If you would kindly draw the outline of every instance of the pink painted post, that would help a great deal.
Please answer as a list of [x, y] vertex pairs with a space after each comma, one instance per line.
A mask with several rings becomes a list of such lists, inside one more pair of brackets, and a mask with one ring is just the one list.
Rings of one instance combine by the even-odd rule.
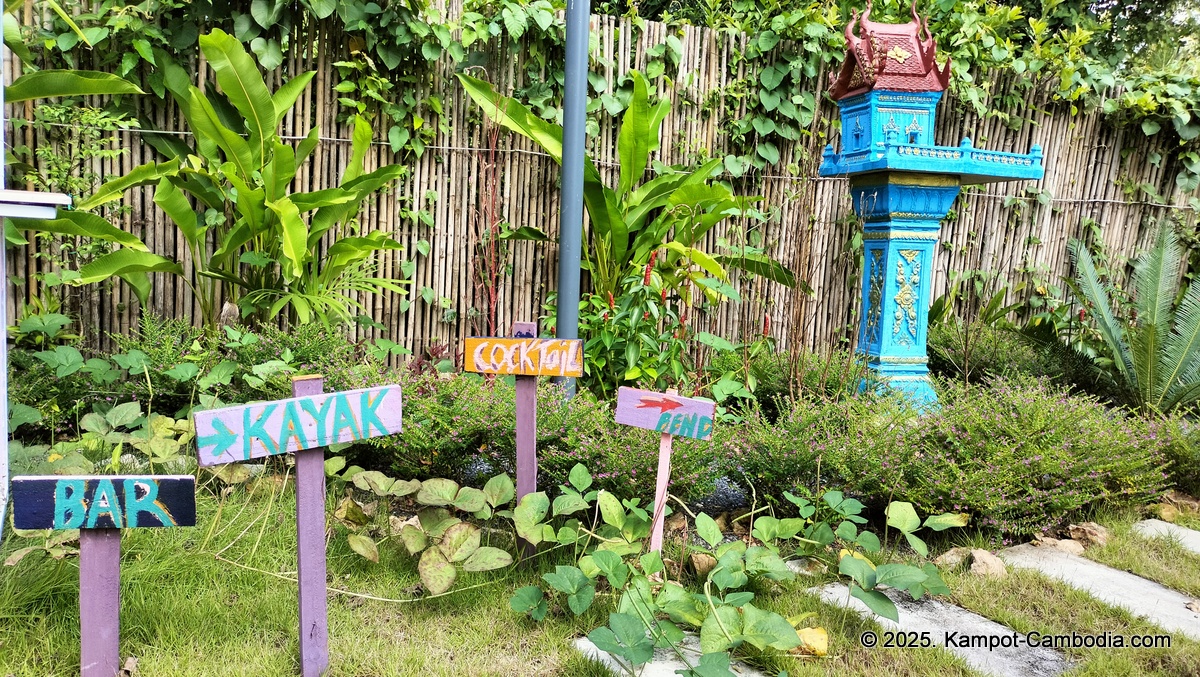
[[80, 603], [81, 677], [114, 677], [119, 669], [119, 595], [121, 530], [115, 529], [81, 529], [80, 534]]
[[[320, 677], [329, 666], [326, 584], [325, 495], [324, 448], [319, 447], [295, 452], [296, 465], [299, 603], [299, 637], [301, 672], [302, 677]], [[319, 375], [293, 377], [293, 397], [317, 395], [323, 392], [323, 377]]]
[[[663, 536], [665, 507], [670, 476], [670, 468], [672, 448], [672, 435], [665, 432], [661, 434], [656, 484], [656, 490], [652, 525], [650, 551], [661, 551]], [[668, 389], [667, 395], [677, 395], [677, 389]]]
[[[515, 379], [516, 395], [516, 427], [515, 434], [517, 465], [516, 469], [517, 479], [517, 500], [530, 493], [536, 492], [537, 467], [536, 448], [537, 376], [528, 376], [516, 375]], [[514, 322], [512, 328], [513, 338], [535, 338], [537, 333], [536, 322]]]

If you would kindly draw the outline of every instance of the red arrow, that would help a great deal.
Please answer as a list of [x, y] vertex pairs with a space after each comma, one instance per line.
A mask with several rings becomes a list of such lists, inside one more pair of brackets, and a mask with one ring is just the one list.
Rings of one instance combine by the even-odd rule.
[[664, 396], [658, 398], [643, 396], [637, 408], [658, 408], [660, 413], [684, 406], [684, 403], [674, 400]]

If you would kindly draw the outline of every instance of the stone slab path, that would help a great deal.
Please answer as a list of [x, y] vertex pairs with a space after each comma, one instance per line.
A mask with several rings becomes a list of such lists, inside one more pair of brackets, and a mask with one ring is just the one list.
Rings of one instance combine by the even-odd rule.
[[[815, 589], [825, 602], [853, 609], [861, 615], [870, 616], [888, 631], [897, 629], [907, 632], [928, 632], [933, 643], [960, 657], [972, 668], [986, 675], [997, 677], [1053, 677], [1071, 668], [1072, 664], [1062, 655], [1051, 649], [1026, 646], [1023, 636], [1009, 628], [968, 610], [936, 600], [926, 599], [915, 601], [900, 591], [890, 590], [886, 593], [897, 604], [899, 624], [873, 614], [860, 600], [849, 596], [849, 589], [841, 583], [832, 583]], [[971, 648], [959, 646], [969, 635]], [[988, 650], [989, 641], [996, 647]]]
[[1200, 555], [1200, 532], [1156, 519], [1147, 519], [1134, 524], [1133, 529], [1138, 535], [1149, 538], [1168, 538], [1177, 542], [1185, 549]]
[[[687, 667], [670, 649], [656, 649], [652, 660], [635, 673], [642, 677], [677, 677], [676, 672]], [[600, 649], [585, 636], [574, 640], [574, 647], [589, 658], [603, 663], [615, 675], [628, 675], [622, 663], [606, 652]], [[682, 652], [692, 658], [692, 662], [697, 662], [701, 654], [698, 636], [688, 633], [681, 643]], [[768, 677], [743, 663], [735, 661], [731, 666], [735, 674], [741, 677]]]
[[1200, 615], [1186, 607], [1192, 598], [1148, 580], [1051, 547], [1037, 547], [1026, 544], [1002, 550], [999, 555], [1009, 566], [1034, 570], [1050, 578], [1061, 581], [1074, 588], [1088, 593], [1100, 601], [1126, 610], [1149, 621], [1170, 632], [1177, 632], [1200, 641]]

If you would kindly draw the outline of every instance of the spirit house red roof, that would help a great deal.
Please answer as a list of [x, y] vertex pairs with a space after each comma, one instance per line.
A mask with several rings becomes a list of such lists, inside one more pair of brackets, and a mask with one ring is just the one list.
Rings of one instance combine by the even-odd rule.
[[[928, 27], [928, 20], [917, 16], [915, 0], [911, 9], [912, 21], [905, 24], [892, 24], [870, 21], [871, 0], [868, 0], [862, 17], [854, 10], [845, 30], [847, 42], [847, 55], [839, 74], [831, 80], [831, 95], [836, 100], [874, 90], [885, 90], [907, 92], [940, 92], [945, 90], [949, 81], [950, 63], [939, 71], [936, 60], [936, 45]], [[859, 36], [853, 35], [856, 22], [859, 28]]]

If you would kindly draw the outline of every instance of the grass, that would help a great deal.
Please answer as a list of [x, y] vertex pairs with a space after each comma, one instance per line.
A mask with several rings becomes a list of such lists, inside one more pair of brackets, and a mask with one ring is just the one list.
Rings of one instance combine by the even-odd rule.
[[[1081, 633], [1095, 635], [1108, 632], [1128, 637], [1134, 634], [1162, 634], [1163, 630], [1122, 610], [1105, 605], [1084, 593], [1026, 570], [1011, 570], [1004, 579], [986, 579], [963, 573], [947, 575], [946, 579], [954, 594], [956, 603], [1008, 626], [1020, 633], [1035, 631], [1045, 634]], [[1080, 663], [1073, 676], [1113, 677], [1131, 675], [1174, 677], [1200, 674], [1200, 645], [1176, 634], [1169, 649], [1100, 648], [1088, 649], [1064, 649], [1065, 654]]]
[[1088, 547], [1084, 553], [1087, 558], [1114, 568], [1129, 572], [1191, 596], [1200, 598], [1200, 555], [1187, 550], [1176, 541], [1168, 538], [1146, 538], [1133, 532], [1133, 524], [1141, 518], [1137, 513], [1128, 511], [1097, 516], [1096, 521], [1108, 528], [1110, 536], [1108, 543], [1103, 547]]
[[[121, 655], [138, 657], [140, 675], [295, 675], [298, 671], [296, 584], [263, 572], [295, 576], [294, 494], [286, 490], [272, 506], [265, 495], [250, 496], [238, 489], [225, 503], [220, 521], [216, 520], [219, 502], [199, 491], [197, 528], [125, 530], [122, 545]], [[599, 624], [601, 609], [580, 619], [552, 619], [537, 625], [512, 613], [506, 601], [514, 588], [534, 582], [540, 572], [518, 568], [505, 578], [480, 574], [466, 576], [457, 587], [488, 584], [444, 597], [405, 603], [375, 601], [341, 594], [329, 594], [331, 675], [600, 675], [605, 673], [569, 647], [571, 638]], [[0, 568], [0, 674], [20, 676], [73, 675], [79, 671], [78, 560], [55, 561], [34, 553], [15, 567]], [[333, 539], [327, 551], [331, 586], [390, 599], [411, 598], [419, 582], [414, 564], [398, 543], [383, 543], [378, 566], [351, 552], [342, 539]], [[10, 535], [4, 544], [4, 555], [25, 544]], [[216, 559], [215, 555], [257, 570], [242, 568]], [[214, 532], [205, 544], [208, 528]]]
[[[295, 571], [294, 495], [276, 482], [262, 481], [253, 489], [237, 488], [222, 502], [205, 489], [199, 490], [197, 528], [129, 530], [123, 536], [121, 657], [136, 656], [140, 675], [289, 676], [298, 673], [297, 609]], [[541, 556], [532, 564], [498, 572], [465, 575], [448, 596], [421, 598], [415, 564], [396, 539], [380, 543], [380, 563], [372, 564], [350, 551], [342, 537], [334, 537], [327, 548], [330, 586], [341, 591], [329, 593], [331, 675], [550, 675], [598, 677], [609, 673], [573, 650], [571, 641], [605, 622], [614, 600], [602, 594], [582, 618], [554, 611], [540, 624], [510, 611], [507, 599], [517, 587], [538, 583], [542, 573], [569, 559], [569, 554]], [[35, 553], [14, 567], [0, 567], [0, 676], [78, 675], [78, 560], [56, 561]], [[833, 579], [827, 574], [759, 590], [755, 605], [826, 628], [830, 636], [829, 655], [821, 658], [749, 654], [743, 656], [769, 674], [849, 676], [898, 675], [945, 677], [977, 674], [951, 653], [940, 649], [865, 649], [858, 640], [863, 631], [883, 629], [853, 612], [825, 602], [806, 589]], [[1017, 570], [1001, 581], [960, 574], [946, 575], [957, 603], [1020, 631], [1143, 634], [1161, 632], [1145, 622], [1036, 574]], [[1103, 519], [1113, 532], [1108, 547], [1088, 551], [1096, 559], [1196, 594], [1200, 559], [1167, 542], [1147, 542], [1131, 533], [1132, 514]], [[1171, 650], [1068, 650], [1081, 675], [1200, 675], [1200, 644], [1176, 637]], [[962, 530], [955, 543], [994, 548], [992, 535]], [[3, 546], [3, 556], [28, 543], [10, 535]], [[679, 561], [678, 545], [669, 542], [664, 556]]]

